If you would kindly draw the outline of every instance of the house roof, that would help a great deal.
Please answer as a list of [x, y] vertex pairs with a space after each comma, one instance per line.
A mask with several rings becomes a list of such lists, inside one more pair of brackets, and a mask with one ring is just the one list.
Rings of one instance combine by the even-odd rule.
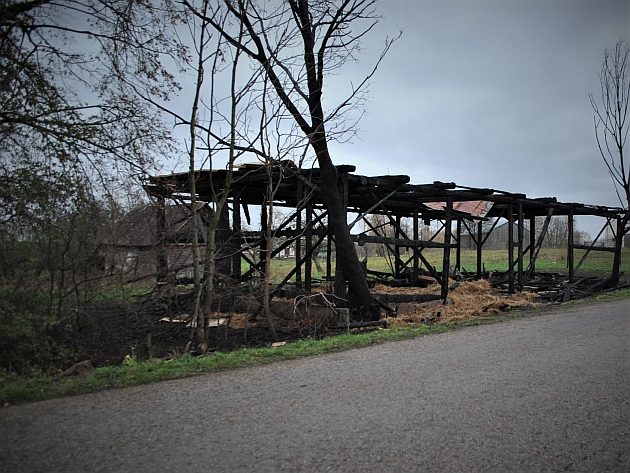
[[[144, 205], [133, 209], [123, 216], [113, 233], [109, 237], [107, 243], [120, 246], [155, 246], [159, 240], [157, 231], [158, 207], [154, 205]], [[191, 238], [191, 209], [185, 205], [165, 205], [165, 242], [189, 242]], [[203, 202], [197, 202], [197, 209], [205, 219], [209, 210]]]

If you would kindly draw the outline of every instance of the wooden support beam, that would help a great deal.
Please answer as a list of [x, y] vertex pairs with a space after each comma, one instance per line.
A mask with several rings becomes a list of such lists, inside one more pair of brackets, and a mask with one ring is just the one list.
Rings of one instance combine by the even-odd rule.
[[458, 217], [456, 225], [456, 239], [457, 243], [456, 252], [456, 257], [455, 270], [460, 272], [461, 268], [461, 243], [462, 223], [462, 219]]
[[392, 243], [394, 245], [395, 261], [395, 271], [394, 271], [396, 279], [400, 279], [403, 267], [402, 262], [400, 255], [400, 250], [401, 246], [399, 242], [400, 242], [400, 231], [401, 219], [400, 215], [395, 217], [394, 239]]
[[[270, 292], [270, 300], [274, 297], [291, 278], [295, 274], [297, 266], [304, 263], [306, 258], [309, 258], [313, 255], [305, 254], [300, 261], [296, 262], [296, 264], [293, 268], [285, 277], [274, 289], [274, 290]], [[320, 236], [317, 240], [313, 245], [313, 249], [317, 248], [323, 241], [326, 236], [325, 234]]]
[[302, 287], [302, 265], [297, 263], [301, 260], [301, 245], [302, 223], [302, 215], [301, 206], [303, 198], [303, 185], [301, 181], [297, 181], [296, 226], [296, 232], [298, 236], [295, 240], [295, 251], [296, 271], [295, 275], [296, 279], [296, 288], [301, 289]]
[[514, 294], [515, 290], [514, 283], [514, 273], [513, 269], [514, 259], [514, 212], [513, 205], [511, 202], [508, 206], [508, 213], [507, 217], [508, 223], [508, 286], [510, 294]]
[[232, 277], [238, 281], [241, 277], [241, 257], [242, 253], [241, 248], [241, 207], [239, 198], [235, 197], [232, 204], [232, 238], [234, 242], [232, 246], [234, 250], [232, 256]]
[[352, 229], [356, 223], [357, 223], [366, 216], [380, 206], [398, 191], [401, 187], [401, 185], [381, 199], [377, 201], [377, 202], [357, 216], [353, 222], [349, 226], [349, 228]]
[[546, 217], [537, 242], [535, 246], [535, 250], [530, 260], [526, 273], [525, 278], [525, 283], [533, 276], [534, 272], [535, 264], [539, 253], [543, 243], [552, 217], [554, 212], [553, 208], [549, 208], [547, 217]]
[[615, 250], [613, 258], [613, 265], [611, 277], [611, 284], [615, 286], [618, 284], [620, 275], [621, 259], [622, 248], [623, 246], [624, 227], [622, 219], [618, 217], [616, 220], [615, 245]]
[[[347, 299], [347, 286], [340, 259], [337, 253], [337, 248], [335, 243], [336, 262], [335, 267], [335, 295], [343, 299]], [[347, 220], [348, 190], [348, 173], [339, 173], [339, 191], [341, 199], [341, 206], [346, 217], [344, 218]]]
[[266, 237], [268, 221], [268, 211], [266, 201], [261, 206], [261, 214], [260, 218], [261, 222], [261, 236], [259, 244], [259, 264], [258, 268], [264, 279], [264, 269], [265, 265], [264, 264], [266, 252], [267, 242], [267, 237]]
[[448, 198], [445, 213], [444, 236], [444, 244], [446, 245], [443, 250], [442, 280], [441, 291], [441, 296], [442, 300], [446, 301], [448, 295], [449, 285], [450, 261], [451, 226], [452, 222], [451, 218], [452, 218], [453, 203], [451, 199]]
[[[573, 245], [573, 248], [576, 249], [591, 251], [609, 252], [613, 253], [617, 250], [616, 249], [615, 247], [601, 247], [586, 245]], [[576, 266], [575, 270], [577, 271], [578, 267]]]
[[[529, 260], [530, 264], [533, 262], [536, 243], [536, 217], [530, 217], [529, 221], [530, 225], [529, 242], [528, 251], [529, 249]], [[527, 277], [528, 276], [524, 275], [524, 282]], [[535, 264], [533, 270], [531, 271], [535, 271]]]
[[[584, 249], [586, 250], [584, 254], [576, 266], [577, 271], [581, 266], [590, 252], [591, 251], [595, 250], [595, 246], [600, 237], [604, 232], [606, 228], [610, 225], [611, 218], [606, 218], [606, 222], [592, 242], [590, 246], [588, 246], [581, 248], [576, 249]], [[604, 247], [597, 247], [600, 248], [606, 248]], [[598, 250], [601, 251], [606, 251], [604, 250]]]
[[518, 210], [518, 225], [517, 232], [518, 230], [517, 255], [517, 278], [518, 290], [522, 292], [524, 283], [523, 270], [524, 246], [524, 225], [523, 204], [522, 200], [519, 200], [517, 208]]
[[573, 210], [570, 210], [567, 219], [567, 263], [569, 275], [569, 282], [573, 283], [575, 278], [574, 269], [574, 221]]
[[482, 249], [484, 241], [483, 236], [483, 230], [482, 221], [478, 221], [477, 226], [477, 233], [476, 248], [477, 278], [480, 279], [482, 275]]
[[[411, 281], [414, 285], [418, 283], [419, 266], [418, 247], [412, 247], [413, 251], [413, 267]], [[418, 213], [416, 209], [413, 215], [413, 240], [418, 242], [419, 238], [419, 224]]]
[[156, 281], [157, 285], [162, 285], [166, 283], [168, 279], [168, 259], [166, 251], [166, 216], [165, 197], [159, 197], [157, 204], [157, 215], [156, 222], [157, 226], [156, 230], [157, 238], [157, 250], [156, 273]]
[[[401, 238], [367, 235], [361, 234], [359, 235], [352, 235], [353, 240], [357, 242], [361, 247], [367, 243], [380, 243], [388, 245], [396, 245], [401, 247], [422, 248], [451, 248], [459, 246], [455, 244], [448, 245], [444, 243], [430, 241], [416, 240], [410, 240]], [[399, 260], [402, 266], [406, 266], [406, 263], [399, 256]]]
[[[380, 235], [378, 228], [373, 225], [368, 219], [364, 219], [364, 221], [369, 228], [377, 235], [373, 236], [370, 236], [362, 234], [359, 236], [357, 236], [357, 242], [360, 237], [369, 238], [389, 238]], [[383, 243], [386, 247], [390, 254], [395, 255], [394, 251], [389, 241], [371, 241], [377, 243]], [[368, 240], [363, 240], [366, 242], [371, 242]]]
[[215, 274], [223, 276], [228, 276], [232, 275], [232, 256], [233, 251], [230, 242], [232, 235], [232, 231], [230, 227], [229, 216], [229, 210], [227, 204], [224, 204], [221, 209], [215, 238]]
[[305, 219], [305, 254], [311, 256], [305, 259], [305, 291], [310, 292], [312, 288], [312, 255], [313, 251], [312, 238], [312, 230], [313, 208], [310, 202], [306, 204]]
[[326, 268], [326, 281], [332, 281], [332, 260], [331, 262], [332, 254], [332, 232], [329, 227], [328, 231], [327, 240]]
[[[283, 250], [291, 244], [292, 244], [295, 239], [301, 237], [301, 234], [297, 234], [294, 232], [292, 232], [292, 236], [273, 249], [271, 253], [271, 258], [273, 258], [279, 254]], [[264, 261], [262, 260], [253, 265], [242, 277], [242, 279], [245, 279], [252, 274], [257, 270], [262, 271], [261, 269]], [[310, 227], [312, 234], [312, 228], [318, 223], [325, 217], [327, 213], [323, 212], [314, 219], [312, 221]], [[326, 236], [326, 231], [321, 232], [322, 236]], [[254, 232], [255, 234], [260, 235], [261, 232]], [[318, 236], [320, 232], [317, 232]], [[261, 239], [265, 236], [263, 235]]]
[[505, 212], [508, 208], [501, 210], [500, 216], [499, 214], [493, 223], [493, 224], [486, 234], [484, 238], [483, 236], [482, 242], [482, 246], [485, 243], [492, 233], [496, 227], [500, 218], [504, 216]]

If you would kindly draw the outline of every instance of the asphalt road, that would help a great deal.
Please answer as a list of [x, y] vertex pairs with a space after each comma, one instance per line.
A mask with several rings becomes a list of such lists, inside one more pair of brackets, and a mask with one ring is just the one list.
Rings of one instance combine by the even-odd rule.
[[115, 472], [332, 471], [336, 472], [505, 471], [605, 471], [630, 472], [630, 301], [574, 307], [534, 317], [318, 357], [164, 383], [0, 409], [0, 470], [8, 472], [38, 471]]

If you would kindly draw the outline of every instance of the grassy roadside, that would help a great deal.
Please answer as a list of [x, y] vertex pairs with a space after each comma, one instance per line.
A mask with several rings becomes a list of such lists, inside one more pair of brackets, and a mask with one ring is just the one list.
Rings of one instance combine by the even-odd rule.
[[388, 329], [358, 334], [345, 334], [333, 336], [318, 340], [309, 339], [290, 342], [282, 346], [251, 349], [242, 349], [227, 353], [218, 352], [199, 357], [187, 355], [171, 359], [155, 359], [143, 362], [128, 361], [122, 365], [102, 367], [84, 377], [73, 377], [57, 378], [46, 376], [23, 378], [7, 381], [0, 388], [0, 405], [17, 404], [66, 396], [91, 393], [109, 389], [126, 387], [246, 367], [352, 349], [392, 341], [404, 340], [426, 335], [442, 333], [464, 327], [492, 323], [508, 318], [506, 317], [494, 317], [487, 319], [440, 325], [421, 325], [416, 327]]
[[[280, 347], [272, 348], [243, 349], [227, 353], [215, 353], [200, 357], [186, 355], [171, 359], [155, 359], [143, 362], [131, 360], [122, 365], [97, 368], [94, 372], [84, 377], [74, 377], [58, 378], [47, 376], [9, 380], [0, 385], [0, 405], [17, 404], [66, 396], [91, 393], [109, 389], [120, 388], [246, 367], [340, 351], [393, 341], [403, 340], [455, 330], [464, 327], [494, 323], [522, 316], [541, 314], [559, 306], [543, 306], [541, 310], [526, 310], [513, 312], [508, 315], [441, 325], [422, 325], [415, 327], [395, 328], [359, 334], [344, 334], [317, 340], [309, 339], [290, 342]], [[574, 304], [595, 303], [630, 298], [630, 288], [600, 295], [593, 299], [582, 300], [566, 304], [567, 309]]]

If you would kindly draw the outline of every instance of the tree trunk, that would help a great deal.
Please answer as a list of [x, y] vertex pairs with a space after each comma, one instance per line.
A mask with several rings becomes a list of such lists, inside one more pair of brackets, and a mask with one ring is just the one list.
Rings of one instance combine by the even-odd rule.
[[319, 183], [320, 191], [328, 212], [328, 223], [334, 234], [337, 258], [341, 265], [343, 274], [362, 320], [378, 320], [380, 316], [379, 310], [372, 299], [369, 288], [356, 251], [355, 245], [351, 237], [346, 218], [346, 213], [342, 207], [341, 199], [337, 186], [337, 171], [331, 160], [325, 140], [319, 140], [312, 143], [316, 153], [321, 172], [321, 178]]
[[617, 220], [617, 225], [615, 243], [615, 250], [614, 254], [612, 274], [610, 284], [612, 288], [617, 285], [619, 281], [620, 274], [621, 260], [621, 256], [623, 245], [624, 238], [625, 234], [624, 232], [627, 225], [630, 214], [626, 213], [626, 215], [622, 218]]
[[202, 305], [196, 316], [197, 323], [195, 335], [196, 347], [196, 353], [201, 354], [207, 352], [207, 339], [206, 316], [212, 312], [212, 308], [214, 296], [215, 253], [216, 229], [218, 225], [218, 219], [217, 215], [213, 214], [210, 219], [207, 233], [206, 250], [204, 266], [204, 276], [202, 286], [205, 290], [205, 292]]
[[[262, 301], [263, 307], [263, 312], [267, 326], [273, 340], [276, 341], [278, 339], [270, 308], [270, 300], [271, 256], [273, 249], [273, 237], [272, 233], [273, 215], [273, 198], [269, 198], [269, 208], [266, 214], [265, 239], [264, 264], [263, 279], [262, 283], [263, 289]], [[269, 173], [269, 192], [271, 192], [271, 173]]]

